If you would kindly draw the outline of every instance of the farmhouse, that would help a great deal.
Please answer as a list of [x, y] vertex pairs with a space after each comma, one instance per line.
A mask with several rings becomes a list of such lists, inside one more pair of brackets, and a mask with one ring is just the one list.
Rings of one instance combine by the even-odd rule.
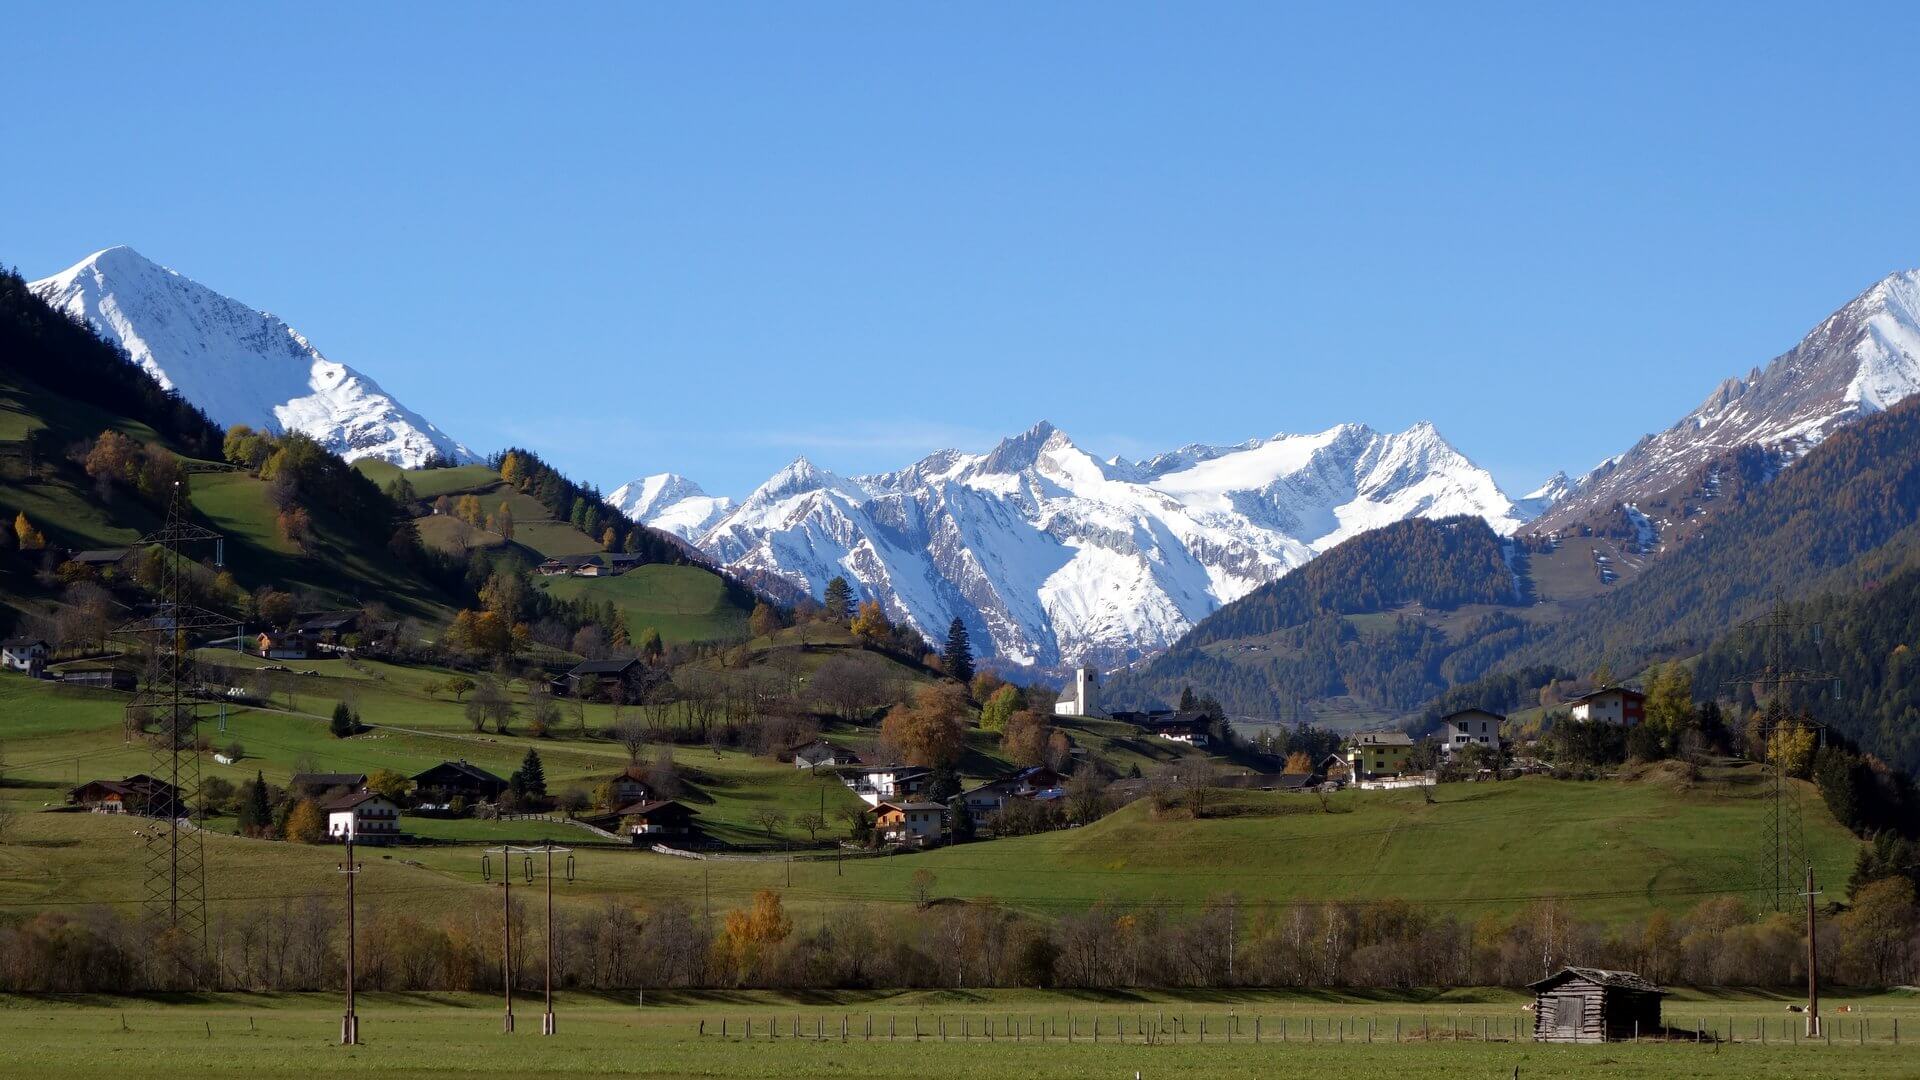
[[1163, 739], [1196, 747], [1207, 747], [1210, 741], [1208, 717], [1202, 712], [1179, 712], [1166, 719], [1151, 719], [1143, 725], [1150, 734]]
[[464, 760], [444, 762], [412, 777], [416, 787], [416, 794], [423, 800], [446, 802], [457, 796], [470, 802], [495, 800], [509, 786], [505, 780]]
[[1373, 732], [1357, 734], [1346, 744], [1345, 751], [1352, 777], [1358, 781], [1386, 776], [1401, 776], [1409, 770], [1413, 741], [1407, 733], [1397, 732]]
[[619, 807], [627, 806], [646, 801], [651, 798], [651, 787], [648, 782], [648, 769], [638, 765], [631, 765], [611, 778], [613, 799], [611, 805]]
[[598, 683], [601, 692], [607, 691], [615, 684], [629, 684], [642, 669], [641, 661], [635, 659], [585, 660], [571, 668], [555, 685], [555, 689], [566, 695], [576, 695], [582, 692], [581, 687], [590, 676]]
[[359, 791], [338, 796], [324, 803], [322, 808], [327, 815], [327, 835], [331, 840], [368, 844], [386, 844], [400, 837], [400, 809], [393, 801], [376, 792]]
[[1637, 725], [1644, 720], [1644, 695], [1622, 687], [1611, 687], [1592, 692], [1574, 700], [1570, 714], [1574, 720], [1600, 722], [1629, 727]]
[[608, 567], [606, 557], [596, 554], [579, 554], [562, 556], [546, 560], [536, 568], [536, 572], [543, 576], [568, 576], [597, 577], [607, 575]]
[[70, 804], [84, 807], [96, 813], [121, 813], [157, 817], [177, 816], [186, 809], [175, 788], [163, 781], [145, 774], [137, 774], [120, 780], [93, 780], [72, 789], [66, 798]]
[[43, 668], [51, 652], [50, 644], [38, 638], [15, 638], [0, 641], [0, 668], [11, 669], [38, 675]]
[[363, 790], [368, 780], [365, 773], [322, 773], [296, 773], [289, 780], [289, 788], [309, 796], [335, 791], [350, 793]]
[[797, 768], [810, 769], [825, 766], [829, 767], [860, 764], [860, 758], [851, 751], [837, 747], [823, 739], [798, 747], [793, 753], [793, 761]]
[[278, 632], [266, 631], [257, 635], [255, 642], [255, 653], [262, 658], [306, 660], [310, 658], [312, 647], [311, 639], [297, 632]]
[[693, 819], [698, 812], [674, 800], [653, 800], [626, 806], [617, 812], [623, 828], [629, 835], [633, 844], [644, 845], [668, 839], [683, 839], [692, 835], [695, 829]]
[[645, 561], [642, 555], [628, 553], [610, 553], [604, 557], [608, 573], [613, 576], [617, 576], [643, 565]]
[[1452, 713], [1442, 718], [1442, 752], [1449, 755], [1469, 745], [1477, 745], [1491, 749], [1498, 749], [1501, 727], [1505, 720], [1505, 716], [1482, 709], [1474, 708]]
[[358, 631], [360, 616], [357, 611], [341, 611], [314, 615], [306, 618], [294, 626], [294, 632], [321, 646], [338, 646], [343, 636]]
[[943, 832], [947, 809], [938, 803], [909, 801], [880, 801], [874, 808], [876, 832], [884, 842], [920, 846], [937, 841]]
[[1010, 775], [985, 783], [961, 793], [969, 814], [976, 824], [984, 824], [1010, 802], [1018, 799], [1035, 798], [1046, 792], [1060, 788], [1065, 780], [1054, 770], [1041, 765], [1023, 769]]
[[1065, 688], [1056, 702], [1054, 710], [1057, 715], [1083, 716], [1103, 719], [1106, 715], [1101, 709], [1098, 700], [1099, 680], [1098, 672], [1090, 666], [1083, 666], [1075, 671], [1073, 682]]
[[915, 766], [900, 764], [885, 764], [859, 767], [842, 775], [843, 781], [854, 793], [871, 806], [876, 806], [881, 800], [907, 797], [919, 793], [931, 780], [930, 770]]
[[1544, 1042], [1597, 1042], [1621, 1040], [1658, 1032], [1661, 1026], [1661, 999], [1666, 992], [1635, 973], [1591, 968], [1568, 967], [1529, 986], [1535, 993], [1534, 1040]]

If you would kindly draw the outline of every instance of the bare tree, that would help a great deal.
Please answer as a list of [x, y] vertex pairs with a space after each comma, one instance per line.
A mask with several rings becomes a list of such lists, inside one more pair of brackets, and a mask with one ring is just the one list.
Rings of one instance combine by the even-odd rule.
[[1206, 759], [1198, 757], [1182, 761], [1180, 768], [1188, 806], [1194, 818], [1204, 817], [1211, 790], [1215, 781], [1213, 764]]
[[819, 834], [827, 825], [826, 816], [818, 811], [809, 811], [799, 815], [794, 819], [796, 824], [808, 833], [810, 845], [817, 844]]
[[636, 719], [627, 718], [618, 721], [613, 730], [615, 738], [628, 753], [630, 762], [635, 764], [639, 763], [649, 742], [649, 734], [645, 726]]
[[915, 870], [910, 879], [911, 894], [919, 907], [926, 908], [931, 900], [932, 891], [937, 883], [937, 876], [929, 869], [922, 867]]
[[755, 823], [761, 826], [770, 840], [775, 839], [775, 832], [783, 826], [787, 819], [785, 814], [775, 809], [769, 808], [764, 808], [754, 812], [752, 819]]

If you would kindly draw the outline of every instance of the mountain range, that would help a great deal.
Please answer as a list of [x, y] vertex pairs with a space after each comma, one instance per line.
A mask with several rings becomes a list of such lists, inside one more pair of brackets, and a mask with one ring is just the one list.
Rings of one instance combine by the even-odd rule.
[[980, 455], [941, 450], [895, 472], [842, 478], [801, 457], [733, 506], [676, 477], [649, 477], [618, 488], [611, 499], [646, 524], [676, 532], [724, 566], [747, 577], [784, 579], [819, 597], [832, 576], [846, 576], [860, 593], [934, 639], [956, 618], [966, 624], [981, 651], [1019, 666], [1121, 665], [1165, 647], [1207, 614], [1349, 537], [1409, 517], [1477, 516], [1507, 534], [1529, 518], [1492, 479], [1424, 423], [1392, 435], [1351, 423], [1310, 435], [1279, 435], [1228, 446], [1190, 445], [1140, 461], [1097, 457], [1046, 421]]
[[374, 457], [413, 468], [439, 458], [469, 464], [479, 458], [355, 369], [328, 359], [305, 337], [278, 318], [216, 292], [121, 245], [96, 252], [58, 274], [30, 283], [30, 288], [53, 307], [82, 320], [154, 376], [159, 383], [204, 410], [222, 428], [241, 423], [277, 433], [300, 431], [348, 460]]
[[[1691, 413], [1576, 479], [1561, 473], [1514, 499], [1425, 422], [1393, 434], [1350, 423], [1307, 435], [1277, 435], [1227, 446], [1189, 445], [1137, 461], [1094, 455], [1045, 421], [981, 454], [942, 450], [894, 472], [844, 477], [799, 458], [742, 500], [710, 495], [686, 477], [658, 473], [621, 486], [607, 500], [631, 518], [671, 533], [777, 596], [820, 595], [831, 577], [844, 576], [893, 615], [936, 639], [956, 617], [969, 627], [980, 651], [1011, 665], [1056, 669], [1085, 663], [1114, 668], [1165, 649], [1208, 615], [1348, 539], [1401, 520], [1465, 515], [1482, 519], [1499, 535], [1628, 536], [1614, 563], [1595, 550], [1601, 584], [1706, 525], [1726, 482], [1763, 482], [1849, 422], [1890, 407], [1920, 389], [1920, 270], [1889, 275], [1822, 321], [1792, 349], [1740, 378], [1727, 379]], [[329, 359], [281, 319], [217, 293], [124, 247], [115, 246], [30, 285], [50, 305], [84, 322], [217, 422], [303, 432], [348, 459], [373, 457], [411, 468], [435, 461], [472, 462], [477, 457], [359, 371]]]

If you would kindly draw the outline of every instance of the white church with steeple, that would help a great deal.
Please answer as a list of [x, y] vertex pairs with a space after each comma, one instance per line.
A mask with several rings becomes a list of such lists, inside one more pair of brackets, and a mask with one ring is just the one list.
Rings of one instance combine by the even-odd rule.
[[1060, 715], [1081, 716], [1105, 718], [1107, 714], [1101, 709], [1098, 699], [1099, 674], [1092, 666], [1083, 666], [1075, 671], [1073, 681], [1064, 689], [1055, 706], [1055, 714]]

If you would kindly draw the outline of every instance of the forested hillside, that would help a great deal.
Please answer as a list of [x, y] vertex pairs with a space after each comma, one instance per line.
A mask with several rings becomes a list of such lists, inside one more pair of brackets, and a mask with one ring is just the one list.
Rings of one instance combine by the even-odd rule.
[[1307, 565], [1229, 605], [1200, 623], [1167, 653], [1136, 670], [1114, 677], [1106, 696], [1115, 705], [1169, 703], [1189, 684], [1217, 698], [1231, 712], [1298, 720], [1304, 702], [1349, 694], [1397, 710], [1413, 709], [1457, 679], [1477, 677], [1525, 628], [1513, 614], [1496, 609], [1471, 620], [1466, 633], [1451, 635], [1414, 614], [1386, 614], [1409, 605], [1446, 611], [1473, 605], [1515, 605], [1529, 595], [1523, 560], [1508, 561], [1508, 545], [1479, 518], [1458, 517], [1439, 520], [1407, 519], [1340, 544]]

